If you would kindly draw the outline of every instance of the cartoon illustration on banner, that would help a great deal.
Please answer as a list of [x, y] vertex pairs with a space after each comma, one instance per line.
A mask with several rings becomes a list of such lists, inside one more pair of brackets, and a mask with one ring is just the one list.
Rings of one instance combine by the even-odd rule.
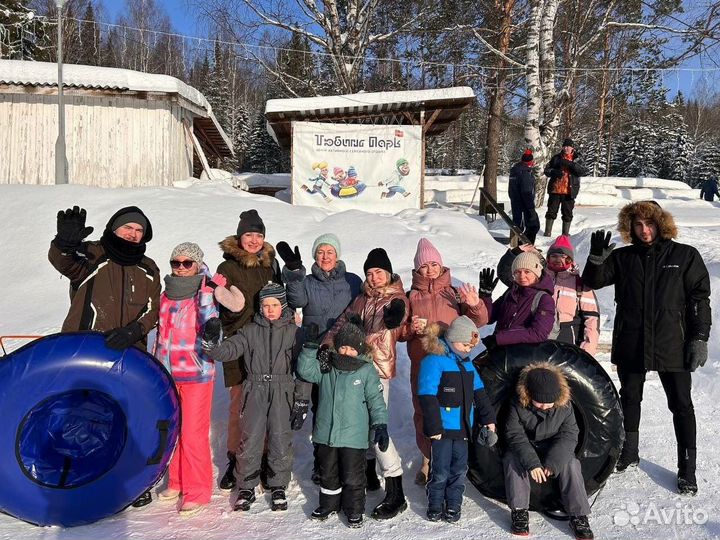
[[332, 124], [312, 122], [293, 122], [293, 168], [292, 179], [293, 203], [337, 209], [360, 209], [373, 212], [395, 212], [408, 208], [420, 208], [421, 193], [420, 184], [422, 138], [420, 126], [387, 126]]

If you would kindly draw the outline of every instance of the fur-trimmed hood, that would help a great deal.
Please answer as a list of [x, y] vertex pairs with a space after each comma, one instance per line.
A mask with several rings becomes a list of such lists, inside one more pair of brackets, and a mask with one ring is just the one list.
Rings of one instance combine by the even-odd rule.
[[673, 217], [670, 213], [663, 209], [654, 201], [637, 201], [629, 204], [623, 207], [619, 213], [618, 218], [618, 230], [624, 242], [629, 243], [637, 243], [638, 241], [634, 234], [632, 225], [634, 220], [638, 218], [651, 220], [657, 225], [658, 231], [658, 239], [670, 240], [676, 238], [678, 234], [677, 228]]
[[425, 353], [429, 355], [443, 355], [447, 354], [447, 346], [442, 338], [445, 332], [445, 330], [437, 323], [431, 323], [426, 327], [425, 334], [422, 336], [421, 341]]
[[567, 379], [559, 367], [548, 362], [538, 362], [527, 365], [520, 373], [516, 387], [519, 403], [526, 408], [531, 406], [532, 402], [527, 385], [527, 377], [529, 372], [534, 369], [539, 368], [546, 369], [552, 372], [556, 377], [560, 386], [560, 395], [554, 403], [555, 407], [563, 407], [568, 405], [571, 397], [570, 389]]
[[223, 257], [227, 260], [235, 260], [242, 266], [247, 268], [260, 267], [271, 268], [276, 254], [275, 250], [271, 244], [265, 241], [261, 251], [257, 254], [252, 254], [241, 248], [237, 236], [233, 235], [218, 243], [223, 252]]

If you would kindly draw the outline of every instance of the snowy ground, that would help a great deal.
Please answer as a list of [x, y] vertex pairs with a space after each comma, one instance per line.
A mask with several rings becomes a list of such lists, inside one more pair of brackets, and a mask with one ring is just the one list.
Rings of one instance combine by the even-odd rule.
[[[343, 257], [351, 271], [360, 272], [367, 252], [378, 245], [386, 248], [407, 289], [417, 238], [427, 235], [440, 250], [455, 279], [476, 283], [478, 270], [495, 264], [505, 248], [493, 240], [482, 220], [459, 209], [411, 210], [392, 216], [377, 216], [355, 211], [333, 214], [321, 209], [290, 206], [276, 199], [250, 195], [221, 182], [209, 184], [188, 184], [184, 187], [108, 190], [78, 186], [0, 186], [4, 230], [0, 271], [5, 284], [0, 300], [0, 334], [48, 334], [58, 330], [68, 306], [68, 281], [57, 274], [47, 261], [47, 246], [54, 233], [56, 210], [78, 204], [86, 208], [97, 239], [110, 215], [119, 207], [136, 203], [152, 220], [155, 237], [147, 249], [165, 273], [171, 248], [181, 241], [195, 241], [204, 248], [209, 266], [214, 269], [222, 258], [216, 242], [235, 232], [239, 212], [256, 207], [267, 225], [267, 241], [297, 243], [308, 262], [312, 240], [321, 233], [332, 231], [342, 239]], [[425, 521], [425, 491], [412, 483], [419, 456], [414, 440], [406, 353], [403, 345], [399, 346], [399, 374], [392, 384], [390, 430], [404, 462], [409, 510], [390, 522], [367, 521], [362, 530], [351, 530], [335, 519], [321, 524], [307, 520], [317, 501], [317, 488], [310, 481], [311, 461], [310, 422], [295, 437], [294, 478], [289, 488], [290, 510], [285, 513], [270, 512], [266, 498], [260, 497], [250, 513], [232, 513], [228, 494], [216, 489], [210, 507], [200, 515], [180, 519], [173, 506], [155, 502], [142, 509], [128, 511], [94, 524], [67, 530], [55, 527], [38, 528], [0, 514], [0, 540], [20, 538], [57, 539], [113, 538], [162, 539], [195, 538], [334, 538], [457, 539], [510, 537], [507, 508], [484, 497], [468, 482], [461, 521], [454, 525]], [[610, 478], [594, 504], [591, 522], [597, 538], [720, 538], [720, 454], [714, 451], [718, 432], [720, 389], [715, 383], [720, 365], [720, 350], [715, 327], [708, 364], [694, 376], [694, 396], [698, 422], [698, 496], [684, 499], [675, 494], [675, 453], [672, 423], [658, 378], [651, 374], [646, 387], [641, 432], [641, 470]], [[653, 186], [662, 204], [674, 214], [680, 227], [680, 240], [698, 247], [711, 272], [715, 321], [720, 310], [720, 205], [695, 200], [696, 195]], [[579, 208], [571, 231], [579, 262], [586, 261], [591, 231], [600, 228], [614, 228], [618, 207], [635, 196], [618, 190], [604, 206]], [[227, 394], [219, 377], [214, 400], [212, 442], [216, 467], [224, 469]], [[550, 521], [533, 512], [530, 527], [535, 538], [571, 538], [565, 522]], [[612, 327], [612, 289], [600, 291], [605, 341]], [[380, 501], [381, 492], [368, 496], [367, 510]], [[612, 373], [607, 355], [601, 355], [600, 361]], [[540, 239], [540, 247], [547, 248], [547, 239]]]

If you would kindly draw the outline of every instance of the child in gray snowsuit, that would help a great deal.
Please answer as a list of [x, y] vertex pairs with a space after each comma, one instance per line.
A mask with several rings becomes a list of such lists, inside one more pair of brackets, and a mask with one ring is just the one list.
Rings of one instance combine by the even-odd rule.
[[218, 345], [219, 331], [206, 331], [204, 335], [204, 348], [214, 361], [227, 362], [243, 358], [242, 405], [240, 413], [240, 428], [241, 436], [235, 471], [239, 491], [234, 510], [248, 511], [255, 500], [255, 487], [259, 484], [263, 450], [267, 447], [267, 472], [272, 501], [272, 510], [287, 510], [285, 491], [290, 479], [293, 458], [291, 430], [300, 430], [308, 409], [310, 385], [295, 377], [296, 361], [302, 345], [301, 330], [296, 326], [293, 312], [287, 307], [285, 289], [277, 283], [268, 283], [259, 292], [260, 313], [256, 313], [252, 322], [244, 326], [233, 336]]

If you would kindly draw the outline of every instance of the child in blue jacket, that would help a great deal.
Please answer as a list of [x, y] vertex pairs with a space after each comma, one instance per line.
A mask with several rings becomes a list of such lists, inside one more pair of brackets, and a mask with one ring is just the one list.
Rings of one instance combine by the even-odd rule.
[[428, 498], [427, 518], [431, 521], [457, 522], [460, 518], [468, 456], [468, 441], [473, 435], [473, 408], [477, 409], [480, 424], [486, 427], [481, 432], [486, 435], [490, 432], [487, 444], [492, 445], [497, 439], [495, 435], [495, 412], [485, 391], [483, 383], [468, 356], [473, 347], [480, 341], [475, 323], [466, 316], [460, 316], [451, 323], [444, 336], [440, 335], [437, 325], [429, 326], [425, 340], [425, 350], [429, 353], [421, 362], [418, 380], [418, 397], [423, 410], [425, 435], [431, 439], [430, 476], [426, 487]]

